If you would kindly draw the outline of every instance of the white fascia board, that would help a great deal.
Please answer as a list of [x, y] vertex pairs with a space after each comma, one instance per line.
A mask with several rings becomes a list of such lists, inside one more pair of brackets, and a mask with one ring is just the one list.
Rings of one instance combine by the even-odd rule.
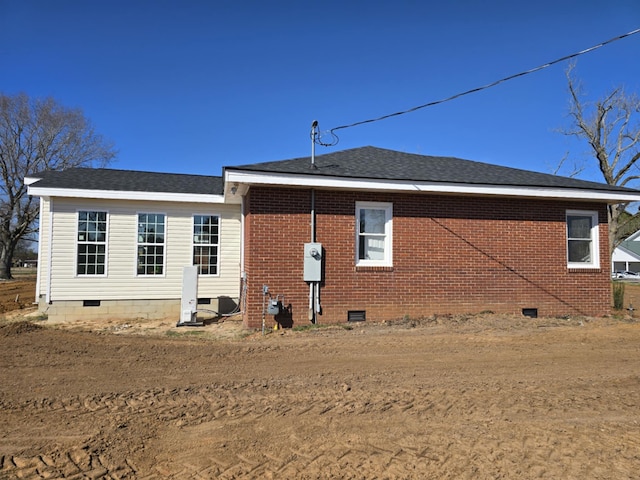
[[639, 236], [640, 238], [640, 230], [632, 234], [624, 240], [629, 241], [639, 241], [638, 238]]
[[39, 188], [36, 186], [29, 186], [28, 191], [29, 195], [43, 197], [57, 197], [80, 198], [102, 199], [115, 200], [135, 200], [158, 201], [189, 203], [220, 204], [224, 203], [224, 195], [210, 195], [178, 193], [156, 192], [126, 191], [73, 189], [57, 188]]
[[239, 184], [258, 185], [274, 185], [357, 190], [372, 190], [450, 194], [461, 194], [485, 196], [530, 197], [536, 198], [590, 200], [612, 203], [635, 202], [640, 201], [640, 190], [637, 194], [599, 190], [593, 190], [569, 188], [533, 187], [500, 185], [458, 184], [362, 179], [346, 179], [338, 177], [286, 174], [274, 174], [225, 170], [225, 182], [234, 182]]

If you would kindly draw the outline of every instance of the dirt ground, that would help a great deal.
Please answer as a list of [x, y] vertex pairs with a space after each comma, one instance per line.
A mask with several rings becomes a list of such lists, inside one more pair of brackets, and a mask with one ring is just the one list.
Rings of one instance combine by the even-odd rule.
[[[625, 479], [640, 477], [640, 323], [628, 312], [609, 318], [538, 319], [483, 315], [394, 320], [381, 324], [356, 324], [292, 331], [247, 332], [232, 318], [202, 327], [175, 327], [175, 319], [157, 322], [48, 325], [46, 320], [24, 318], [33, 308], [26, 306], [0, 319], [0, 478], [59, 479], [236, 479], [259, 478], [284, 479]], [[628, 288], [629, 301], [637, 293], [640, 308], [640, 285]]]
[[0, 280], [0, 316], [17, 311], [33, 309], [33, 304], [35, 300], [35, 273], [34, 269], [14, 269], [13, 275], [16, 279], [8, 281]]

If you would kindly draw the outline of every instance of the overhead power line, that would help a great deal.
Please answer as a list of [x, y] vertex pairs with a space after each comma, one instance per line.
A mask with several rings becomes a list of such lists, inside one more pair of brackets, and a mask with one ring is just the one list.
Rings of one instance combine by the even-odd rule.
[[468, 90], [451, 96], [446, 98], [434, 101], [393, 113], [332, 128], [328, 132], [334, 141], [326, 143], [320, 139], [321, 135], [316, 135], [314, 141], [318, 144], [324, 146], [333, 146], [337, 144], [339, 140], [336, 131], [369, 123], [373, 123], [393, 117], [411, 113], [421, 109], [437, 105], [474, 93], [491, 88], [507, 81], [533, 73], [549, 67], [558, 63], [586, 54], [618, 40], [640, 33], [640, 28], [639, 28], [580, 51], [562, 57], [531, 69], [505, 77], [491, 83]]

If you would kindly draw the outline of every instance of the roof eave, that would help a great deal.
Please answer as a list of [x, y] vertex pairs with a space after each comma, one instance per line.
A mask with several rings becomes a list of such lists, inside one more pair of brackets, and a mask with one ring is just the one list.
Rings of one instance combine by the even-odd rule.
[[636, 193], [589, 189], [509, 185], [427, 182], [420, 182], [401, 180], [383, 180], [360, 178], [346, 178], [341, 177], [235, 170], [231, 168], [226, 168], [224, 174], [225, 185], [234, 184], [241, 185], [290, 186], [312, 188], [317, 188], [426, 193], [471, 195], [480, 196], [499, 196], [525, 198], [569, 199], [587, 201], [596, 201], [613, 204], [640, 201], [640, 191]]
[[79, 198], [103, 199], [112, 200], [136, 200], [177, 202], [186, 203], [198, 203], [219, 204], [224, 203], [224, 196], [215, 194], [178, 193], [172, 192], [123, 191], [115, 190], [71, 189], [65, 188], [51, 188], [32, 186], [28, 186], [28, 191], [29, 195], [41, 197], [56, 197]]

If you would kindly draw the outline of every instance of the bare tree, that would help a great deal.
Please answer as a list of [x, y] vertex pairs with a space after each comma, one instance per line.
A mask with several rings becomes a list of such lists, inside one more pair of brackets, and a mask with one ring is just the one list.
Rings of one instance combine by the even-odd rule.
[[[572, 168], [569, 172], [564, 175], [573, 178], [578, 177], [585, 169], [585, 165], [574, 161]], [[552, 172], [553, 175], [560, 175], [561, 171], [566, 169], [566, 163], [569, 158], [569, 153], [567, 152], [560, 161], [555, 167]]]
[[[610, 185], [631, 187], [630, 183], [640, 178], [640, 170], [636, 164], [640, 158], [640, 126], [638, 122], [640, 111], [640, 101], [635, 94], [629, 95], [619, 86], [602, 98], [594, 102], [583, 101], [584, 94], [580, 83], [573, 75], [573, 64], [566, 71], [570, 95], [570, 106], [569, 113], [572, 118], [572, 128], [564, 133], [587, 141], [605, 182]], [[636, 224], [640, 214], [631, 215], [625, 210], [628, 204], [617, 204], [608, 206], [609, 239], [610, 253], [629, 235], [629, 224]]]
[[81, 166], [90, 167], [107, 165], [116, 155], [111, 144], [98, 135], [80, 110], [65, 108], [51, 98], [33, 100], [24, 94], [10, 96], [0, 93], [0, 278], [11, 279], [11, 266], [15, 250], [21, 240], [30, 237], [35, 233], [39, 207], [38, 202], [27, 194], [24, 178], [44, 170], [60, 170]]

